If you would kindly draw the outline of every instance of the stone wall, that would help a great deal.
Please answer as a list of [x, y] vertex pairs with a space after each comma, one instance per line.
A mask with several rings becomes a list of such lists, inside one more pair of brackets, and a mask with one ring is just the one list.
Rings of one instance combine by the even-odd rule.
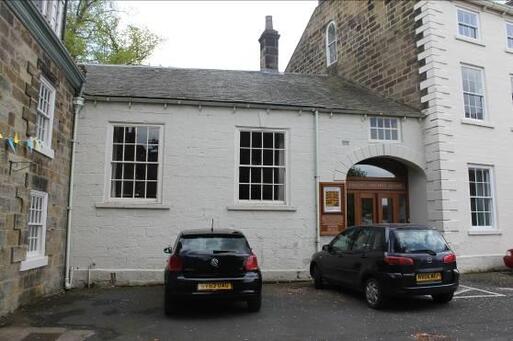
[[[290, 60], [285, 72], [324, 74], [337, 74], [351, 81], [374, 91], [379, 94], [420, 109], [420, 100], [418, 64], [415, 43], [414, 1], [382, 0], [359, 1], [322, 1], [316, 8]], [[326, 27], [331, 21], [335, 22], [337, 29], [337, 62], [327, 67], [326, 54]]]
[[[0, 142], [0, 316], [13, 310], [20, 305], [29, 302], [35, 297], [52, 293], [63, 288], [63, 283], [70, 156], [73, 121], [73, 113], [72, 100], [74, 91], [63, 74], [46, 54], [44, 50], [3, 1], [0, 5], [0, 132], [4, 138]], [[7, 148], [5, 137], [17, 135], [22, 141], [35, 134], [36, 110], [39, 88], [39, 78], [42, 72], [53, 84], [56, 89], [56, 99], [53, 126], [52, 148], [56, 156], [51, 159], [35, 151], [31, 152], [21, 143], [16, 146], [16, 153]], [[31, 189], [48, 192], [48, 213], [46, 237], [46, 253], [49, 265], [39, 268], [20, 272], [20, 264], [25, 258], [27, 247], [27, 217]]]

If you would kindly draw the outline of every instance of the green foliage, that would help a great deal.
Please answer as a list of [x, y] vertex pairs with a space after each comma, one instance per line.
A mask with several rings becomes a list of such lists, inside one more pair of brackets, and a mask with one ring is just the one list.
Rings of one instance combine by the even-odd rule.
[[120, 28], [120, 12], [114, 8], [113, 2], [106, 0], [77, 0], [68, 2], [66, 29], [64, 43], [74, 60], [81, 63], [124, 64], [140, 64], [148, 58], [161, 41], [159, 37], [145, 28], [129, 25], [125, 28]]

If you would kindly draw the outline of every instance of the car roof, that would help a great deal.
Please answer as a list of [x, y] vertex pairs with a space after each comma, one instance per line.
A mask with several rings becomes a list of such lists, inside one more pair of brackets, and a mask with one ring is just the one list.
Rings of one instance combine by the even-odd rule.
[[380, 228], [401, 229], [414, 229], [425, 230], [427, 229], [432, 230], [436, 229], [435, 227], [431, 227], [426, 225], [416, 224], [410, 224], [406, 223], [402, 224], [396, 223], [389, 224], [381, 223], [383, 224], [379, 224], [359, 225], [354, 227], [373, 227]]
[[244, 235], [240, 231], [232, 229], [219, 229], [215, 228], [213, 229], [193, 229], [181, 231], [180, 235], [183, 237], [189, 236], [208, 235], [219, 236], [223, 235], [238, 236], [244, 237]]

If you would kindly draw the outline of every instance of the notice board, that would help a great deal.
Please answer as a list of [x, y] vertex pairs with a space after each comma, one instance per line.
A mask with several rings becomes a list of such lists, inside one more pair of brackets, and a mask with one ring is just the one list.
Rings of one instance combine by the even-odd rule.
[[320, 185], [320, 236], [332, 236], [337, 234], [346, 228], [346, 188], [345, 183], [339, 182], [321, 182]]

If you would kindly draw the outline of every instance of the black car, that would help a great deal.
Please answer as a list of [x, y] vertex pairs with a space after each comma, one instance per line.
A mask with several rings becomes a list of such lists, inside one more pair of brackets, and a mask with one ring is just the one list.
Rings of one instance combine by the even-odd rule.
[[170, 254], [165, 271], [165, 313], [170, 314], [176, 312], [179, 302], [185, 299], [204, 299], [211, 298], [243, 300], [247, 301], [248, 309], [253, 312], [259, 311], [261, 306], [261, 298], [262, 278], [256, 257], [252, 251], [245, 237], [241, 232], [233, 230], [219, 230], [194, 230], [184, 231], [179, 234], [173, 248], [167, 247], [164, 252]]
[[349, 228], [338, 235], [328, 245], [324, 245], [321, 251], [314, 254], [311, 261], [310, 272], [316, 288], [321, 289], [326, 282], [363, 290], [368, 305], [373, 308], [380, 308], [389, 297], [400, 295], [431, 295], [435, 302], [446, 303], [450, 301], [458, 286], [459, 274], [456, 264], [456, 256], [450, 249], [442, 235], [436, 229], [422, 226], [399, 224], [381, 224]]

